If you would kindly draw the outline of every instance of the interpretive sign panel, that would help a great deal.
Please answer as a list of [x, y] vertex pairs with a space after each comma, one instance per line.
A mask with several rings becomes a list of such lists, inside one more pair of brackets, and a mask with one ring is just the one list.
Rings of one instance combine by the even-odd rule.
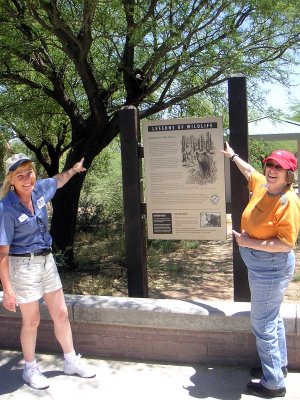
[[220, 151], [223, 147], [223, 130], [222, 117], [208, 117], [204, 118], [197, 118], [151, 121], [144, 121], [143, 128], [145, 182], [147, 209], [148, 239], [209, 240], [226, 240], [226, 211], [224, 161], [224, 156]]

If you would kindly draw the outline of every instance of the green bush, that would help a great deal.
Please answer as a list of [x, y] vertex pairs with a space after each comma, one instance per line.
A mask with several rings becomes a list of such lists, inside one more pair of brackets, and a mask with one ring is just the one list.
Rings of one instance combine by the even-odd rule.
[[255, 168], [260, 171], [262, 170], [262, 160], [265, 158], [275, 150], [280, 149], [284, 149], [293, 153], [296, 154], [297, 150], [296, 145], [296, 141], [287, 140], [283, 141], [268, 141], [261, 139], [249, 139], [249, 163]]
[[104, 150], [95, 160], [87, 175], [83, 186], [79, 203], [79, 209], [76, 228], [78, 232], [97, 232], [98, 235], [105, 237], [115, 234], [119, 235], [123, 235], [123, 205], [122, 186], [121, 165], [119, 148], [117, 141]]
[[151, 248], [159, 250], [161, 253], [165, 254], [173, 252], [177, 250], [180, 245], [180, 241], [170, 240], [165, 240], [151, 239], [153, 240], [148, 240], [148, 248]]
[[105, 220], [104, 216], [104, 212], [103, 205], [96, 202], [93, 199], [90, 195], [84, 194], [80, 199], [78, 212], [77, 219], [77, 223], [76, 228], [77, 232], [88, 232], [99, 231], [102, 227]]

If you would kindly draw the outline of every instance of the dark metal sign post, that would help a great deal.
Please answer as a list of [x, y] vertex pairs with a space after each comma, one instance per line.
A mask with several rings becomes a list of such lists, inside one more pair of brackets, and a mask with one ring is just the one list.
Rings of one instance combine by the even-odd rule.
[[141, 160], [139, 157], [140, 132], [138, 110], [133, 106], [125, 106], [119, 111], [122, 166], [123, 188], [124, 218], [125, 218], [125, 236], [126, 256], [128, 276], [128, 295], [131, 297], [148, 297], [148, 287], [146, 257], [146, 242], [145, 217], [142, 213], [142, 195], [143, 191], [142, 184]]
[[[246, 79], [245, 76], [236, 76], [228, 79], [229, 122], [230, 139], [229, 139], [230, 145], [238, 155], [239, 154], [244, 161], [248, 161], [248, 124], [247, 101]], [[232, 162], [230, 166], [231, 184], [231, 197], [232, 225], [233, 229], [239, 232], [240, 228], [241, 215], [249, 200], [249, 192], [247, 186], [247, 182], [239, 170]], [[246, 302], [250, 301], [250, 293], [246, 267], [240, 255], [237, 243], [233, 237], [233, 267], [234, 289], [234, 301], [241, 302]]]

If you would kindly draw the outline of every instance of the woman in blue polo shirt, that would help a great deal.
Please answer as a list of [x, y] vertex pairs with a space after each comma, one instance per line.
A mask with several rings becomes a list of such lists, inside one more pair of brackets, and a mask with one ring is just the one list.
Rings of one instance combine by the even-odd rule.
[[35, 389], [43, 389], [49, 387], [47, 379], [40, 371], [35, 358], [35, 352], [37, 332], [40, 319], [39, 304], [39, 299], [44, 298], [54, 325], [54, 331], [64, 353], [64, 373], [69, 374], [76, 374], [82, 377], [91, 377], [96, 375], [80, 361], [80, 355], [76, 355], [73, 345], [72, 333], [60, 278], [57, 269], [51, 250], [52, 239], [48, 230], [48, 218], [46, 205], [54, 196], [57, 190], [65, 184], [76, 174], [87, 170], [83, 166], [83, 159], [75, 164], [72, 168], [51, 178], [36, 181], [36, 175], [32, 161], [25, 154], [15, 154], [6, 161], [6, 175], [3, 185], [0, 206], [0, 276], [3, 289], [3, 305], [8, 311], [16, 312], [16, 306], [20, 307], [22, 318], [22, 325], [20, 337], [25, 363], [23, 374], [23, 380]]

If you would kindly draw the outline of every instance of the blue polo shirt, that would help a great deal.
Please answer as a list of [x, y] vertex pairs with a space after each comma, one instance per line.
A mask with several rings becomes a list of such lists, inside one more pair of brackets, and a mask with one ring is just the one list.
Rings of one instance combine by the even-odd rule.
[[37, 181], [36, 182], [32, 195], [32, 201], [34, 209], [34, 215], [21, 203], [14, 191], [10, 191], [0, 202], [0, 245], [10, 245], [10, 253], [14, 254], [31, 253], [39, 252], [43, 249], [51, 247], [52, 241], [51, 235], [48, 231], [48, 217], [46, 204], [55, 196], [57, 188], [57, 181], [54, 177]]

